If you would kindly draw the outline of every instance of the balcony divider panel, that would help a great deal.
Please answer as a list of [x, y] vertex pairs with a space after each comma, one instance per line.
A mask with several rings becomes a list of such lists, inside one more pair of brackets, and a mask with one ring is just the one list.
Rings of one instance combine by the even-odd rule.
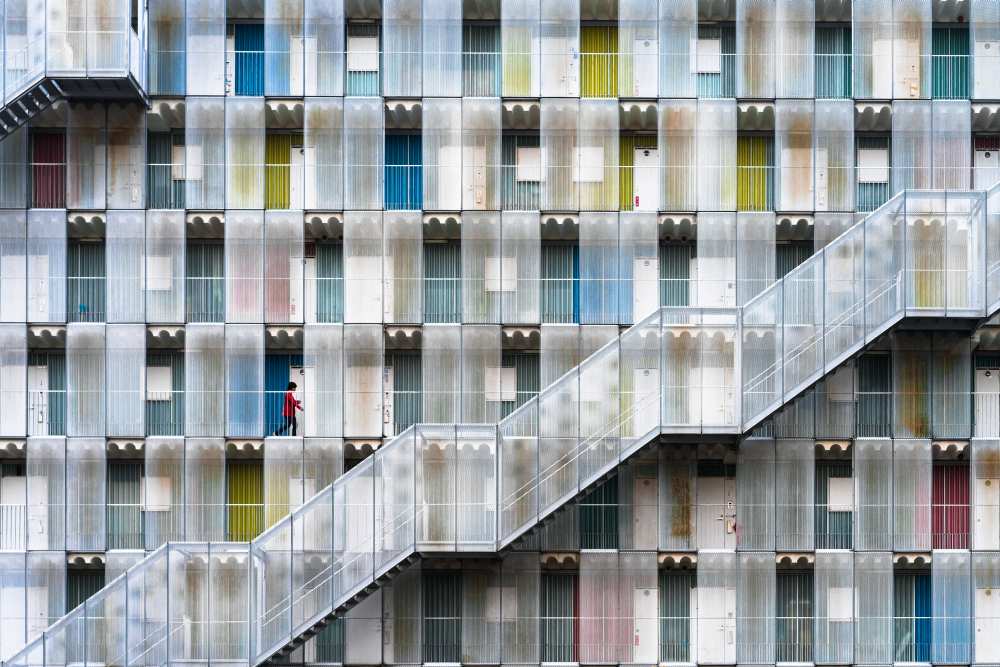
[[[220, 97], [188, 97], [185, 101], [185, 174], [186, 181], [185, 202], [188, 209], [221, 209], [225, 207], [227, 171], [226, 135], [226, 111], [225, 100]], [[197, 53], [189, 51], [188, 56], [189, 68], [196, 59]], [[206, 71], [205, 79], [209, 78]]]

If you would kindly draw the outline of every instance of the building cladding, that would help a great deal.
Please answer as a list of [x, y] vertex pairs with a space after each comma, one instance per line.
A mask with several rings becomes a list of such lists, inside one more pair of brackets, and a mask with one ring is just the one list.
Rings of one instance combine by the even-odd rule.
[[0, 658], [13, 667], [288, 663], [357, 665], [722, 664], [1000, 664], [1000, 328], [1000, 188], [1000, 19], [1000, 0], [87, 0], [3, 0], [0, 172]]

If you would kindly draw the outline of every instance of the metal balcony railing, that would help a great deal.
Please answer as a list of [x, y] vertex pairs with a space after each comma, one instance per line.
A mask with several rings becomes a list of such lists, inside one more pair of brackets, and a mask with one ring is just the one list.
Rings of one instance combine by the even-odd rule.
[[[988, 192], [907, 191], [895, 197], [740, 309], [661, 307], [496, 424], [415, 425], [408, 428], [332, 484], [249, 543], [169, 543], [126, 572], [7, 661], [6, 666], [65, 665], [86, 661], [108, 664], [163, 663], [196, 660], [221, 650], [229, 660], [255, 665], [297, 645], [419, 553], [493, 552], [504, 548], [597, 481], [660, 433], [745, 433], [905, 317], [944, 317], [965, 320], [970, 327], [997, 310], [1000, 299], [1000, 247], [991, 247], [987, 233], [1000, 234], [1000, 186]], [[460, 492], [458, 478], [477, 477], [483, 483]]]

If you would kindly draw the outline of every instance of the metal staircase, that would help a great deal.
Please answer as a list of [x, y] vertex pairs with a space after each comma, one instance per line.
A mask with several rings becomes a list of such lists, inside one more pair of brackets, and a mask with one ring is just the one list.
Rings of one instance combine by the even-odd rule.
[[[102, 15], [89, 17], [79, 29], [66, 29], [67, 19], [58, 8], [40, 9], [31, 4], [28, 17], [8, 16], [8, 26], [19, 26], [20, 32], [9, 28], [0, 70], [2, 97], [0, 108], [0, 140], [14, 132], [60, 99], [75, 101], [92, 100], [149, 103], [145, 88], [146, 47], [144, 30], [136, 29], [145, 22], [145, 16], [131, 17], [131, 0], [105, 0], [100, 4]], [[144, 15], [146, 6], [140, 2], [137, 7]]]
[[[190, 663], [213, 659], [221, 637], [230, 639], [226, 662], [258, 665], [291, 651], [414, 559], [422, 555], [498, 553], [660, 435], [744, 434], [901, 321], [924, 327], [923, 318], [944, 318], [935, 322], [971, 330], [1000, 307], [1000, 184], [989, 192], [908, 191], [899, 194], [740, 309], [662, 308], [639, 322], [497, 424], [420, 425], [411, 427], [250, 543], [171, 543], [163, 546], [58, 622], [4, 664], [20, 666], [98, 663], [108, 665]], [[244, 583], [236, 603], [219, 612], [213, 581], [225, 569]], [[455, 471], [461, 467], [483, 481], [472, 497], [458, 497]]]

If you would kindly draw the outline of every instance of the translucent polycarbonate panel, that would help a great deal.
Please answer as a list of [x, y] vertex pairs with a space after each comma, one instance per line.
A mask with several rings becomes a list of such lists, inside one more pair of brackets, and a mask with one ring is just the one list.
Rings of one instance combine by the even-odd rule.
[[108, 325], [106, 331], [106, 369], [107, 435], [113, 437], [141, 437], [145, 435], [146, 381], [146, 327], [142, 325]]
[[500, 485], [500, 538], [505, 542], [536, 518], [538, 507], [538, 495], [536, 482], [538, 473], [538, 398], [532, 398], [506, 418], [499, 427]]
[[747, 438], [740, 443], [736, 472], [737, 478], [737, 503], [740, 510], [742, 530], [738, 535], [739, 547], [744, 550], [774, 550], [776, 529], [775, 454], [775, 440], [766, 438]]
[[29, 528], [27, 535], [27, 548], [31, 550], [61, 550], [65, 548], [66, 526], [66, 440], [60, 437], [33, 437], [28, 439], [26, 447], [26, 458], [27, 520]]
[[423, 321], [424, 266], [423, 224], [420, 212], [389, 211], [384, 214], [384, 250], [382, 272], [384, 280], [384, 320], [388, 323], [414, 323]]
[[891, 164], [892, 192], [896, 193], [905, 189], [925, 189], [933, 187], [932, 174], [932, 103], [928, 101], [903, 101], [893, 103], [892, 126], [892, 157]]
[[860, 439], [854, 442], [854, 471], [856, 494], [856, 514], [854, 522], [854, 548], [858, 550], [884, 551], [893, 547], [893, 477], [893, 450], [892, 441], [888, 439]]
[[[698, 608], [696, 635], [699, 639], [697, 643], [697, 659], [698, 663], [715, 662], [735, 664], [737, 651], [737, 586], [741, 579], [737, 554], [733, 552], [701, 552], [699, 556], [696, 591]], [[710, 637], [716, 641], [706, 641]], [[773, 586], [773, 573], [771, 579]]]
[[6, 296], [0, 304], [0, 322], [26, 322], [28, 294], [27, 271], [27, 234], [26, 215], [24, 211], [0, 211], [0, 288]]
[[660, 200], [662, 209], [676, 211], [695, 210], [698, 206], [698, 188], [696, 184], [696, 174], [698, 170], [697, 149], [702, 143], [697, 133], [698, 121], [698, 103], [694, 100], [660, 100], [658, 108], [658, 131], [657, 144], [662, 172], [660, 180], [662, 193]]
[[997, 654], [995, 637], [982, 635], [995, 632], [1000, 617], [993, 606], [993, 598], [1000, 583], [1000, 555], [993, 553], [975, 553], [971, 554], [972, 611], [976, 633], [972, 648], [973, 662], [980, 664], [990, 663]]
[[617, 663], [624, 660], [625, 648], [618, 632], [619, 626], [632, 616], [632, 606], [627, 612], [619, 606], [625, 601], [625, 588], [628, 582], [619, 568], [619, 555], [615, 553], [583, 552], [580, 557], [580, 568], [578, 584], [579, 606], [579, 618], [573, 621], [578, 624], [580, 637], [578, 650], [581, 662], [596, 663]]
[[[461, 232], [463, 321], [477, 323], [497, 323], [501, 321], [501, 301], [506, 292], [516, 290], [516, 261], [504, 263], [501, 259], [501, 213], [484, 213], [466, 212], [462, 214]], [[508, 275], [504, 275], [505, 263]]]
[[[581, 152], [578, 146], [578, 130], [581, 124], [579, 100], [546, 98], [541, 101], [540, 121], [542, 165], [542, 191], [543, 209], [574, 210], [579, 209], [578, 189], [580, 182], [579, 176], [586, 170], [587, 176], [603, 180], [604, 170], [597, 167], [592, 159], [585, 166], [579, 163]], [[587, 157], [596, 158], [598, 150], [604, 151], [602, 146], [592, 146]], [[596, 164], [603, 165], [605, 160], [602, 154]]]
[[775, 96], [776, 69], [775, 64], [775, 49], [782, 44], [776, 40], [778, 29], [776, 22], [776, 3], [772, 0], [736, 0], [736, 14], [737, 86], [737, 96], [741, 98], [771, 98]]
[[516, 400], [516, 377], [513, 385], [509, 378], [505, 378], [501, 368], [502, 337], [500, 327], [485, 325], [462, 325], [461, 330], [461, 417], [459, 421], [469, 424], [487, 424], [499, 422], [501, 413], [501, 401]]
[[303, 357], [307, 375], [303, 395], [303, 406], [307, 411], [303, 416], [305, 436], [338, 437], [343, 436], [344, 404], [344, 382], [343, 343], [344, 329], [342, 325], [328, 324], [307, 324], [303, 330]]
[[971, 559], [968, 552], [937, 551], [931, 565], [932, 598], [931, 603], [933, 609], [931, 658], [934, 663], [964, 663], [971, 661], [972, 635], [969, 625], [972, 616], [971, 575]]
[[105, 324], [72, 323], [67, 326], [66, 341], [67, 435], [72, 436], [105, 436]]
[[383, 429], [382, 399], [383, 341], [381, 325], [346, 325], [344, 330], [344, 404], [347, 408], [344, 415], [344, 437], [378, 437]]
[[904, 265], [904, 234], [903, 199], [897, 196], [864, 220], [863, 232], [864, 266], [865, 286], [864, 319], [867, 337], [883, 329], [886, 324], [901, 314], [902, 305], [900, 275]]
[[968, 389], [973, 384], [970, 340], [964, 336], [944, 334], [936, 334], [933, 339], [932, 378], [932, 435], [937, 438], [956, 439], [968, 439], [971, 433], [972, 398]]
[[[25, 554], [0, 554], [0, 590], [5, 602], [3, 613], [3, 629], [0, 633], [0, 653], [5, 659], [9, 659], [22, 648], [27, 640], [27, 605], [26, 558]], [[12, 664], [19, 664], [16, 659]]]
[[226, 321], [238, 323], [259, 323], [264, 321], [263, 305], [264, 301], [264, 243], [265, 229], [263, 212], [229, 210], [226, 214], [225, 227], [226, 297]]
[[[855, 215], [851, 213], [818, 213], [814, 217], [814, 251], [818, 253], [822, 249], [830, 245], [851, 228], [855, 226]], [[829, 261], [828, 257], [825, 261]]]
[[658, 26], [658, 2], [654, 0], [620, 0], [618, 10], [618, 58], [617, 63], [618, 93], [619, 97], [634, 97], [653, 98], [657, 97], [659, 78], [658, 69], [660, 65], [657, 46], [660, 33]]
[[540, 41], [541, 97], [579, 97], [580, 8], [578, 3], [571, 0], [552, 0], [551, 2], [541, 3], [540, 20]]
[[612, 100], [600, 100], [584, 99], [579, 102], [578, 136], [576, 150], [571, 163], [571, 176], [579, 194], [579, 206], [580, 210], [614, 211], [619, 208], [618, 196], [619, 168], [619, 115], [618, 104]]
[[226, 324], [225, 329], [226, 406], [227, 423], [226, 435], [238, 437], [261, 437], [263, 429], [264, 351], [264, 331], [262, 325], [238, 324]]
[[[295, 437], [267, 437], [264, 444], [264, 497], [265, 526], [270, 527], [282, 520], [320, 490], [313, 485], [311, 480], [305, 481], [303, 470], [303, 439]], [[307, 492], [306, 486], [310, 487]]]
[[920, 0], [893, 0], [893, 98], [929, 98], [931, 78], [931, 59], [932, 11], [930, 5]]
[[374, 487], [374, 461], [371, 457], [359, 464], [340, 479], [333, 489], [334, 520], [333, 539], [334, 548], [333, 577], [333, 601], [338, 604], [371, 582], [373, 577], [375, 536]]
[[893, 574], [892, 553], [876, 551], [867, 553], [858, 552], [854, 553], [854, 576], [856, 617], [854, 627], [855, 644], [854, 649], [854, 659], [856, 663], [875, 664], [891, 664], [893, 651]]
[[[462, 141], [463, 127], [462, 100], [457, 98], [429, 99], [424, 100], [422, 108], [423, 192], [423, 209], [428, 210], [458, 210], [462, 208]], [[444, 43], [433, 48], [445, 48]], [[459, 76], [453, 76], [453, 80], [460, 80]]]
[[812, 124], [814, 140], [813, 160], [814, 172], [812, 184], [814, 188], [813, 200], [816, 211], [853, 211], [855, 206], [855, 189], [854, 106], [850, 100], [815, 100], [815, 115]]
[[1000, 4], [995, 0], [972, 0], [969, 14], [970, 34], [970, 50], [973, 76], [972, 99], [991, 99], [1000, 96], [1000, 80], [990, 74], [1000, 65], [1000, 54], [995, 49], [994, 45], [1000, 38]]
[[250, 546], [251, 560], [251, 576], [253, 580], [253, 598], [259, 605], [253, 610], [250, 622], [255, 645], [252, 650], [256, 655], [265, 654], [287, 641], [291, 628], [291, 618], [289, 602], [293, 594], [291, 570], [292, 558], [291, 548], [292, 536], [292, 521], [285, 521], [269, 530], [253, 541]]
[[27, 198], [28, 186], [28, 175], [23, 167], [27, 162], [27, 144], [29, 133], [27, 128], [20, 128], [10, 133], [4, 140], [0, 141], [0, 204], [5, 208], [18, 208], [24, 206]]
[[383, 241], [382, 214], [378, 212], [367, 212], [347, 211], [344, 215], [344, 242], [343, 246], [344, 266], [345, 323], [382, 323], [384, 314], [383, 305], [383, 263], [389, 263], [383, 260]]
[[620, 337], [620, 353], [621, 433], [623, 455], [642, 444], [650, 431], [660, 427], [660, 386], [664, 371], [661, 365], [661, 315], [659, 311], [655, 311]]
[[149, 210], [146, 214], [145, 251], [145, 295], [146, 321], [153, 323], [183, 323], [185, 318], [185, 237], [186, 225], [184, 212], [180, 210], [166, 211]]
[[493, 425], [461, 425], [456, 428], [457, 453], [456, 468], [456, 493], [457, 499], [456, 522], [456, 539], [459, 550], [490, 551], [495, 548], [497, 537], [497, 431]]
[[[264, 223], [263, 275], [264, 321], [270, 323], [302, 323], [304, 314], [303, 285], [304, 224], [301, 212], [266, 211]], [[255, 248], [248, 250], [255, 252]]]
[[339, 96], [343, 94], [343, 83], [345, 40], [345, 31], [344, 27], [345, 11], [343, 0], [336, 0], [329, 2], [318, 0], [307, 0], [304, 4], [305, 25], [304, 29], [305, 75], [305, 95], [310, 96]]
[[325, 490], [300, 509], [291, 519], [292, 546], [290, 579], [291, 583], [290, 607], [292, 636], [306, 628], [329, 608], [331, 591], [329, 574], [332, 563], [332, 537], [333, 519], [332, 490]]
[[774, 620], [776, 612], [775, 589], [775, 559], [773, 553], [739, 554], [736, 631], [736, 653], [738, 662], [754, 664], [767, 663], [775, 658], [775, 625]]
[[421, 360], [422, 378], [422, 409], [423, 421], [429, 423], [449, 424], [460, 421], [459, 417], [461, 409], [462, 337], [462, 327], [458, 325], [425, 325], [423, 331]]
[[552, 384], [564, 374], [572, 369], [580, 363], [580, 328], [575, 325], [546, 325], [542, 324], [540, 332], [540, 370], [541, 378], [540, 387], [545, 388]]
[[745, 305], [775, 282], [776, 274], [776, 257], [775, 244], [776, 228], [774, 213], [755, 213], [739, 212], [736, 218], [736, 230], [738, 255], [736, 259], [737, 277], [737, 304]]
[[233, 209], [262, 209], [264, 205], [264, 177], [265, 109], [264, 100], [259, 98], [228, 97], [225, 104], [226, 158], [227, 171], [226, 182], [226, 207]]
[[823, 339], [825, 358], [828, 364], [832, 364], [862, 341], [864, 334], [865, 298], [865, 273], [864, 228], [860, 226], [851, 229], [824, 248], [823, 257], [824, 324]]
[[659, 97], [695, 97], [696, 77], [698, 4], [696, 0], [679, 0], [675, 2], [659, 4]]
[[388, 96], [419, 97], [422, 93], [421, 61], [423, 49], [422, 45], [421, 4], [418, 0], [386, 0], [383, 9], [383, 37], [382, 44], [385, 73], [384, 94]]
[[27, 620], [26, 628], [28, 640], [37, 636], [62, 617], [66, 608], [66, 559], [62, 552], [42, 552], [27, 553], [25, 577], [27, 598], [26, 597]]
[[[338, 98], [310, 98], [305, 99], [304, 116], [304, 141], [305, 189], [304, 204], [306, 209], [343, 209], [344, 161], [343, 100]], [[306, 3], [310, 7], [327, 4], [311, 0]], [[342, 58], [341, 54], [324, 54], [322, 58]], [[325, 72], [316, 76], [328, 77], [334, 74]], [[313, 61], [307, 60], [307, 74]], [[341, 74], [337, 72], [338, 86]]]
[[803, 383], [810, 382], [820, 376], [824, 369], [823, 321], [824, 317], [824, 255], [818, 255], [807, 260], [787, 274], [783, 281], [783, 362], [784, 375], [783, 386], [786, 394], [796, 390]]
[[933, 156], [932, 187], [940, 189], [966, 189], [970, 188], [971, 158], [972, 154], [970, 150], [971, 134], [971, 118], [970, 105], [967, 100], [935, 100], [932, 102]]
[[854, 97], [861, 98], [891, 99], [893, 95], [893, 0], [864, 0], [855, 4], [853, 11], [853, 29]]
[[415, 427], [415, 441], [417, 460], [416, 537], [420, 550], [454, 550], [457, 537], [457, 520], [459, 503], [466, 499], [457, 496], [457, 447], [455, 426], [451, 425]]
[[652, 212], [621, 212], [619, 216], [619, 293], [618, 297], [620, 322], [638, 322], [650, 314], [658, 310], [659, 300], [659, 278], [658, 227], [656, 214]]
[[971, 481], [972, 543], [971, 548], [975, 550], [996, 550], [1000, 545], [1000, 496], [996, 493], [1000, 476], [1000, 441], [993, 439], [984, 439], [974, 438], [971, 442]]
[[703, 211], [715, 211], [736, 210], [736, 140], [737, 120], [735, 100], [699, 100], [697, 108], [697, 168], [698, 210]]
[[141, 211], [108, 210], [107, 214], [105, 252], [106, 261], [107, 321], [117, 323], [144, 322], [144, 293], [145, 259], [144, 254], [145, 214]]
[[707, 308], [725, 307], [730, 308], [737, 304], [736, 280], [737, 276], [737, 222], [736, 215], [731, 213], [701, 213], [698, 217], [698, 230], [696, 242], [697, 266], [697, 285], [698, 305]]
[[582, 324], [611, 324], [619, 321], [619, 301], [621, 279], [618, 259], [619, 225], [617, 214], [581, 213], [579, 221], [579, 318]]
[[782, 283], [778, 283], [763, 293], [744, 309], [742, 320], [742, 346], [741, 350], [743, 423], [765, 415], [780, 403], [784, 390], [783, 385], [784, 375], [783, 370]]
[[201, 622], [208, 636], [207, 640], [208, 658], [214, 661], [246, 661], [249, 656], [249, 629], [248, 622], [250, 615], [250, 562], [247, 544], [227, 544], [223, 545], [210, 545], [208, 594], [209, 606]]
[[462, 171], [462, 210], [496, 210], [500, 208], [499, 199], [501, 188], [501, 134], [502, 124], [500, 99], [496, 98], [463, 98], [461, 102], [462, 114], [460, 126], [462, 141], [461, 167]]
[[225, 533], [226, 480], [225, 475], [226, 456], [224, 439], [219, 438], [189, 438], [185, 440], [184, 461], [184, 515], [185, 537], [189, 540], [223, 540]]
[[192, 324], [186, 326], [185, 339], [185, 384], [184, 388], [185, 412], [185, 435], [207, 437], [224, 435], [225, 403], [224, 326], [220, 324]]
[[379, 98], [346, 98], [344, 102], [344, 163], [345, 167], [344, 198], [345, 209], [380, 209], [383, 203], [382, 176], [384, 146], [383, 127], [383, 106]]
[[595, 479], [597, 475], [619, 457], [620, 450], [621, 406], [619, 340], [614, 340], [581, 363], [579, 370], [579, 438], [583, 444], [577, 454], [581, 489]]
[[458, 97], [462, 95], [462, 0], [444, 0], [424, 4], [422, 14], [422, 42], [423, 96], [428, 97], [438, 96], [445, 97]]
[[53, 210], [30, 210], [27, 219], [27, 276], [28, 280], [27, 309], [27, 321], [42, 323], [66, 321], [66, 275], [67, 251], [65, 211]]
[[[524, 324], [538, 323], [540, 319], [540, 226], [538, 213], [503, 212], [501, 219], [501, 314], [502, 322]], [[511, 290], [502, 290], [505, 271], [512, 276], [513, 284], [507, 283]]]
[[[424, 612], [423, 601], [425, 590], [430, 600], [432, 584], [423, 577], [421, 565], [416, 563], [415, 567], [408, 568], [386, 588], [383, 599], [383, 614], [386, 625], [395, 629], [382, 651], [387, 659], [398, 664], [414, 664], [420, 662], [424, 654], [423, 638], [426, 630], [423, 621]], [[428, 642], [436, 639], [435, 635], [428, 634]]]
[[105, 504], [106, 488], [106, 446], [103, 438], [68, 438], [66, 444], [66, 549], [72, 551], [103, 551], [105, 547], [106, 508]]
[[814, 545], [815, 446], [812, 440], [792, 440], [780, 439], [775, 442], [775, 507], [776, 549], [780, 551], [811, 551]]
[[501, 653], [500, 639], [502, 634], [501, 615], [501, 605], [493, 604], [500, 590], [500, 564], [496, 562], [469, 563], [463, 567], [461, 587], [462, 596], [461, 605], [461, 650], [470, 662], [499, 664]]
[[[930, 336], [925, 334], [900, 332], [892, 337], [892, 354], [891, 365], [894, 390], [892, 394], [893, 434], [899, 437], [918, 438], [931, 436], [931, 372]], [[888, 396], [878, 399], [888, 403]], [[882, 391], [888, 390], [890, 386], [883, 386]]]
[[390, 445], [375, 456], [375, 566], [379, 570], [396, 562], [414, 543], [417, 527], [415, 523], [417, 470], [414, 428], [410, 427], [395, 437]]
[[12, 437], [23, 437], [27, 435], [26, 424], [26, 417], [28, 413], [27, 370], [27, 330], [24, 324], [0, 324], [0, 396], [3, 400], [0, 410], [0, 433]]
[[783, 211], [813, 210], [814, 206], [814, 106], [812, 101], [804, 101], [778, 100], [775, 105], [775, 133], [778, 170], [779, 197], [777, 208]]
[[182, 540], [185, 536], [185, 506], [186, 502], [184, 481], [185, 451], [185, 440], [179, 437], [148, 437], [144, 447], [144, 474], [142, 499], [145, 542], [146, 549], [155, 549], [165, 542]]
[[853, 555], [847, 551], [817, 551], [815, 558], [813, 578], [815, 587], [814, 600], [816, 634], [814, 639], [815, 663], [820, 664], [847, 664], [852, 662], [854, 643], [854, 570]]
[[929, 500], [931, 496], [932, 451], [929, 440], [904, 440], [896, 439], [893, 444], [893, 511], [894, 549], [901, 551], [927, 551], [931, 546], [931, 508]]
[[107, 130], [106, 113], [103, 106], [80, 103], [69, 105], [66, 135], [66, 169], [67, 175], [66, 200], [68, 208], [83, 209], [106, 209], [107, 161]]
[[580, 401], [579, 380], [579, 368], [574, 368], [559, 380], [541, 391], [538, 397], [538, 473], [537, 478], [539, 515], [545, 515], [558, 507], [578, 490], [580, 473], [577, 449], [580, 430], [580, 413], [578, 407]]
[[540, 649], [539, 610], [540, 602], [540, 576], [538, 560], [531, 554], [508, 554], [501, 562], [501, 591], [508, 591], [508, 603], [501, 603], [501, 664], [510, 665], [531, 663], [539, 661]]
[[[190, 209], [220, 209], [225, 206], [226, 182], [226, 111], [223, 97], [188, 97], [185, 102], [185, 204]], [[188, 50], [188, 65], [198, 60], [200, 54]], [[221, 48], [218, 57], [222, 58]]]
[[265, 93], [269, 96], [299, 97], [303, 95], [305, 70], [304, 55], [304, 5], [303, 1], [283, 0], [273, 0], [265, 4], [264, 37], [264, 83]]
[[776, 74], [775, 98], [808, 98], [814, 96], [815, 10], [814, 4], [795, 0], [779, 0], [775, 3], [775, 54], [774, 65]]
[[145, 120], [146, 116], [145, 109], [138, 105], [110, 105], [108, 109], [108, 149], [107, 204], [108, 208], [134, 209], [145, 207], [145, 162], [146, 158], [145, 143], [146, 135]]
[[221, 95], [225, 92], [226, 80], [226, 3], [222, 0], [188, 0], [186, 8], [186, 31], [187, 93], [191, 95]]

